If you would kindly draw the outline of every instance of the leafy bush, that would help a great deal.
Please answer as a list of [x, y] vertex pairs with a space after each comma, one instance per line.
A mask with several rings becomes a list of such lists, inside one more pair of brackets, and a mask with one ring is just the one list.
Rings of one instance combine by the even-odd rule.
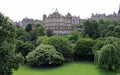
[[26, 42], [24, 43], [23, 41], [19, 41], [18, 39], [16, 46], [16, 51], [17, 53], [21, 53], [24, 57], [30, 52], [35, 49], [35, 46], [30, 42]]
[[80, 38], [76, 44], [75, 48], [73, 49], [75, 49], [74, 54], [74, 59], [77, 60], [94, 60], [94, 56], [92, 50], [92, 49], [94, 42], [92, 39], [88, 38], [81, 38], [81, 40]]
[[80, 36], [80, 33], [76, 30], [74, 30], [70, 35], [68, 39], [74, 43], [77, 41]]
[[104, 44], [102, 48], [101, 48], [99, 53], [96, 53], [95, 59], [96, 57], [95, 62], [100, 68], [103, 68], [109, 70], [118, 70], [120, 67], [120, 42], [118, 38], [112, 37], [107, 37], [104, 42]]
[[105, 38], [97, 38], [99, 39], [95, 40], [95, 44], [94, 44], [92, 49], [94, 54], [97, 52], [95, 51], [100, 51], [104, 44]]
[[59, 52], [64, 56], [65, 60], [65, 61], [69, 61], [72, 60], [73, 54], [73, 52], [70, 44], [67, 39], [64, 38], [59, 36], [53, 36], [48, 38], [44, 40], [43, 40], [42, 44], [43, 42], [43, 44], [52, 45], [55, 47], [58, 52]]
[[104, 46], [101, 48], [101, 51], [98, 58], [98, 61], [97, 65], [102, 68], [104, 68], [110, 70], [118, 70], [120, 67], [120, 51], [112, 44], [108, 44]]
[[35, 45], [38, 46], [42, 43], [43, 40], [49, 38], [46, 36], [39, 36], [35, 42]]
[[57, 52], [53, 46], [51, 45], [41, 45], [39, 46], [33, 51], [29, 53], [26, 57], [28, 64], [29, 64], [33, 66], [49, 65], [59, 65], [63, 63], [64, 59], [64, 58], [61, 53]]
[[25, 30], [21, 28], [17, 28], [16, 31], [16, 35], [17, 33], [16, 39], [24, 41], [27, 41], [31, 39], [28, 37], [30, 37], [29, 33], [25, 31]]

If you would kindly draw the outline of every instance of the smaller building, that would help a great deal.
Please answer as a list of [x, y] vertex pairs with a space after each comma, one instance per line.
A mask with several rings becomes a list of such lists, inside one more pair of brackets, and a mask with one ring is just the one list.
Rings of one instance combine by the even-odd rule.
[[43, 25], [43, 22], [40, 20], [34, 19], [36, 20], [28, 18], [26, 17], [27, 18], [23, 18], [23, 20], [21, 22], [23, 28], [25, 28], [28, 24], [32, 24], [32, 23], [36, 24], [40, 24]]
[[103, 14], [92, 14], [91, 19], [97, 20], [97, 21], [102, 19], [107, 20], [115, 20], [119, 22], [120, 22], [120, 4], [119, 7], [118, 13], [114, 13], [109, 15]]

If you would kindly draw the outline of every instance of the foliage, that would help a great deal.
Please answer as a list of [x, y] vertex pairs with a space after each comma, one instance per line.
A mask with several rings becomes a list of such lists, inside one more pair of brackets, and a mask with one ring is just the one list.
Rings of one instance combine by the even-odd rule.
[[38, 36], [42, 36], [46, 35], [45, 29], [42, 25], [38, 24], [36, 25], [34, 25], [34, 29], [30, 31], [30, 37], [31, 41], [32, 41], [36, 40]]
[[81, 40], [80, 38], [76, 44], [75, 48], [73, 49], [75, 50], [74, 53], [74, 59], [77, 60], [88, 60], [93, 61], [94, 60], [94, 56], [92, 50], [92, 48], [94, 44], [94, 40], [93, 40], [89, 38], [81, 38]]
[[84, 35], [85, 37], [88, 33], [88, 37], [89, 36], [93, 39], [99, 38], [99, 29], [98, 31], [99, 26], [98, 22], [94, 20], [86, 20], [84, 23]]
[[17, 45], [16, 43], [17, 47], [16, 45], [16, 51], [17, 53], [21, 53], [24, 57], [30, 52], [35, 49], [35, 46], [30, 42], [24, 42], [26, 43], [23, 42], [18, 40]]
[[100, 56], [99, 54], [99, 56], [97, 65], [102, 68], [104, 68], [110, 70], [119, 70], [120, 66], [120, 51], [112, 44], [108, 44], [104, 46], [101, 48]]
[[94, 54], [97, 52], [95, 51], [100, 51], [104, 44], [105, 38], [99, 38], [95, 40], [95, 44], [94, 44], [92, 49]]
[[16, 35], [15, 32], [15, 28], [9, 21], [9, 19], [2, 14], [0, 12], [0, 75], [11, 75], [12, 74], [12, 70], [15, 69], [17, 70], [19, 66], [20, 62], [22, 62], [22, 58], [23, 59], [21, 55], [20, 54], [16, 54], [15, 51], [15, 44], [16, 40], [15, 39]]
[[51, 45], [41, 45], [39, 46], [33, 51], [29, 53], [26, 57], [28, 64], [32, 65], [33, 66], [49, 65], [57, 65], [62, 64], [62, 63], [64, 60], [64, 58], [61, 53], [57, 52], [53, 46]]
[[100, 37], [112, 37], [110, 36], [116, 37], [120, 37], [119, 31], [120, 29], [120, 23], [116, 21], [112, 20], [100, 20], [99, 23], [99, 31]]
[[112, 70], [119, 70], [120, 66], [120, 42], [118, 38], [113, 37], [110, 37], [106, 38], [103, 46], [100, 50], [100, 51], [96, 56], [96, 60], [95, 61], [98, 66], [105, 69]]
[[72, 41], [74, 43], [77, 41], [80, 35], [80, 33], [76, 30], [74, 30], [70, 35], [68, 39]]
[[46, 38], [48, 39], [44, 39], [42, 43], [45, 44], [49, 45], [53, 45], [56, 49], [56, 50], [62, 54], [64, 56], [65, 60], [65, 61], [69, 61], [72, 60], [72, 56], [73, 52], [71, 48], [71, 46], [67, 39], [64, 38], [59, 36], [53, 36], [51, 37]]
[[48, 30], [47, 28], [46, 33], [48, 37], [53, 35], [53, 31], [49, 29]]
[[39, 36], [36, 41], [35, 44], [37, 46], [39, 46], [42, 42], [43, 40], [49, 38], [46, 36]]
[[23, 29], [21, 28], [16, 28], [16, 35], [17, 33], [16, 39], [24, 41], [28, 41], [30, 36], [28, 35], [30, 34]]
[[33, 24], [28, 24], [26, 28], [24, 29], [28, 32], [30, 32], [32, 29]]

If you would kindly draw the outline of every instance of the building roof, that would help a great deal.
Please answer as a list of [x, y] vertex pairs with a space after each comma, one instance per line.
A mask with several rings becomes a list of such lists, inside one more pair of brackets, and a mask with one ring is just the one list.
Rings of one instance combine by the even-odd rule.
[[54, 12], [55, 13], [59, 13], [57, 9], [57, 7]]
[[120, 14], [120, 6], [119, 4], [119, 9], [118, 14]]

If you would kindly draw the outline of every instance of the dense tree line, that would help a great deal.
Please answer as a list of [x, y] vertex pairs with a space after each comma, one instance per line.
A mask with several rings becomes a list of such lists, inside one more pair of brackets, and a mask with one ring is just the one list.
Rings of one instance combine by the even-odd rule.
[[89, 35], [89, 37], [93, 38], [91, 39], [96, 39], [102, 37], [108, 37], [112, 36], [120, 38], [120, 23], [116, 21], [110, 20], [98, 20], [100, 21], [92, 20], [86, 20], [84, 23], [84, 29], [83, 34], [84, 36]]

